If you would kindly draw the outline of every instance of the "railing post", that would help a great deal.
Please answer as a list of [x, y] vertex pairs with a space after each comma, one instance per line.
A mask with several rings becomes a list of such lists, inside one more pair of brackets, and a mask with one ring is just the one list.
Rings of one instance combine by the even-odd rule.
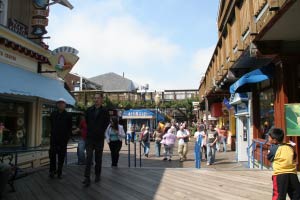
[[125, 139], [127, 139], [128, 147], [128, 168], [130, 168], [130, 141], [131, 143], [130, 138], [130, 134], [127, 134], [127, 138]]
[[136, 169], [136, 158], [137, 160], [136, 155], [136, 141], [134, 139], [134, 166]]
[[68, 148], [66, 149], [65, 158], [65, 165], [69, 164], [68, 163], [67, 161], [68, 157]]
[[261, 166], [261, 170], [263, 170], [263, 145], [264, 144], [260, 143], [260, 158]]
[[140, 142], [139, 149], [140, 153], [139, 157], [140, 155], [139, 159], [140, 161], [139, 165], [140, 163], [140, 169], [142, 166], [142, 142]]
[[256, 143], [254, 140], [252, 150], [252, 164], [254, 170], [255, 164], [255, 153], [256, 147]]
[[15, 165], [17, 168], [18, 162], [18, 152], [16, 150], [15, 155]]

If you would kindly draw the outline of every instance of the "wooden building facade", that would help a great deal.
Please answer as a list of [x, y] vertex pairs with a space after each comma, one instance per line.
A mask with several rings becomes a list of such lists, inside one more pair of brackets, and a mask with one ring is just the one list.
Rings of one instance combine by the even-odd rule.
[[[272, 127], [277, 127], [286, 130], [285, 113], [285, 104], [300, 103], [300, 21], [300, 0], [221, 0], [219, 5], [218, 22], [218, 34], [219, 38], [208, 67], [204, 77], [201, 81], [199, 88], [200, 98], [202, 105], [206, 104], [206, 110], [209, 110], [211, 104], [217, 102], [224, 102], [224, 98], [228, 99], [234, 110], [230, 118], [235, 119], [236, 126], [231, 129], [235, 129], [237, 136], [237, 142], [246, 143], [242, 145], [237, 143], [237, 154], [241, 153], [245, 156], [240, 156], [240, 161], [247, 161], [248, 149], [251, 145], [253, 139], [263, 140], [268, 129]], [[293, 136], [285, 135], [285, 142], [292, 141], [296, 143], [297, 154], [299, 155], [300, 138], [295, 135]]]

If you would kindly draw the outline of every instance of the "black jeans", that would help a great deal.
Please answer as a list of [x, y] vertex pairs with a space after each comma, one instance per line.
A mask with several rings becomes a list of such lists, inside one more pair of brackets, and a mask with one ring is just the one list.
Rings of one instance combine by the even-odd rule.
[[93, 154], [95, 150], [95, 173], [96, 177], [99, 177], [101, 174], [102, 162], [102, 158], [104, 143], [104, 138], [103, 140], [97, 141], [86, 140], [86, 155], [87, 153], [86, 164], [85, 172], [84, 176], [87, 178], [90, 178], [93, 155]]
[[[51, 145], [50, 148], [49, 152], [50, 164], [50, 173], [57, 172], [58, 175], [60, 175], [62, 174], [62, 170], [66, 153], [67, 147], [66, 145]], [[56, 162], [56, 157], [58, 157], [58, 162]]]
[[112, 166], [117, 166], [118, 164], [119, 157], [119, 153], [121, 149], [122, 145], [122, 141], [118, 140], [119, 141], [110, 141], [109, 146], [111, 153]]

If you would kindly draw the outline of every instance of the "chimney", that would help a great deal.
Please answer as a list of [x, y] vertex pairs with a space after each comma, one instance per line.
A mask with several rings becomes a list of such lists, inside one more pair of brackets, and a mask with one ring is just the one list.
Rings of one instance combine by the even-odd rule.
[[123, 71], [123, 79], [125, 75]]

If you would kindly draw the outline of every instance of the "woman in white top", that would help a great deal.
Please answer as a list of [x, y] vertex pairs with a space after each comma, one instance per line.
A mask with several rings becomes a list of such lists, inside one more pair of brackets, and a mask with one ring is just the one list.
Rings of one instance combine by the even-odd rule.
[[201, 151], [200, 158], [202, 161], [202, 152], [204, 152], [205, 158], [207, 161], [207, 155], [206, 140], [205, 126], [202, 124], [198, 126], [197, 125], [197, 130], [194, 134], [194, 138], [196, 138], [196, 142], [197, 142], [199, 138], [199, 134], [202, 138], [201, 147]]
[[105, 137], [110, 149], [111, 153], [112, 167], [116, 167], [118, 166], [119, 154], [120, 151], [122, 146], [122, 139], [126, 136], [122, 125], [119, 125], [118, 120], [116, 117], [113, 117], [105, 132]]

